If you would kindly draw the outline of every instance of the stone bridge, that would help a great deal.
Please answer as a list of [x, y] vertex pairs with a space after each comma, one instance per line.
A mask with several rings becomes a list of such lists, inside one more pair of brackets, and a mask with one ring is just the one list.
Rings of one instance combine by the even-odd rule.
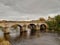
[[[12, 28], [15, 28], [14, 31], [16, 31], [16, 28], [19, 27], [18, 32], [17, 33], [19, 33], [20, 37], [21, 35], [25, 35], [27, 31], [28, 32], [28, 30], [30, 30], [30, 34], [33, 35], [38, 31], [39, 33], [40, 31], [45, 31], [46, 32], [48, 28], [48, 25], [45, 23], [45, 21], [5, 21], [4, 19], [3, 21], [0, 21], [0, 30], [2, 26], [2, 30], [3, 30], [5, 36], [4, 36], [6, 39], [9, 39], [9, 36], [11, 34], [13, 35], [14, 32], [13, 32]], [[11, 33], [10, 31], [12, 31]], [[9, 35], [7, 36], [7, 35]], [[7, 37], [7, 38], [6, 37]]]
[[23, 31], [28, 29], [28, 26], [31, 25], [30, 27], [33, 25], [37, 26], [35, 27], [37, 30], [41, 28], [41, 27], [43, 24], [46, 28], [47, 31], [48, 25], [44, 22], [46, 21], [8, 21], [2, 20], [4, 21], [0, 21], [0, 26], [4, 27], [8, 27], [9, 28], [15, 25], [18, 25], [23, 28]]

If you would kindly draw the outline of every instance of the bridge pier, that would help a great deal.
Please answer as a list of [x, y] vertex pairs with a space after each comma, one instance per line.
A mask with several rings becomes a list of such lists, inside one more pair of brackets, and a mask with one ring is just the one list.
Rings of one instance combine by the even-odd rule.
[[8, 40], [10, 39], [10, 35], [8, 34], [10, 34], [8, 28], [9, 27], [4, 27], [3, 31], [4, 33], [4, 37], [7, 41]]

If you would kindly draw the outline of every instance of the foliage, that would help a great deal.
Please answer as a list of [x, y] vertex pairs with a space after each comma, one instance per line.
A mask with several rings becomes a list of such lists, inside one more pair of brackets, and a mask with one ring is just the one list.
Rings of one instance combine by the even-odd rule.
[[50, 21], [45, 22], [48, 24], [49, 28], [47, 29], [51, 30], [54, 30], [56, 25], [56, 21], [52, 20]]
[[4, 27], [0, 26], [0, 30], [4, 29], [2, 28]]
[[57, 33], [59, 33], [60, 35], [60, 15], [58, 15], [54, 17], [57, 23], [56, 24], [56, 29]]
[[60, 15], [56, 15], [58, 16], [55, 16], [55, 19], [58, 24], [60, 24]]
[[48, 24], [49, 28], [49, 30], [55, 30], [55, 33], [56, 31], [59, 35], [60, 33], [60, 15], [55, 16], [52, 20], [45, 22]]

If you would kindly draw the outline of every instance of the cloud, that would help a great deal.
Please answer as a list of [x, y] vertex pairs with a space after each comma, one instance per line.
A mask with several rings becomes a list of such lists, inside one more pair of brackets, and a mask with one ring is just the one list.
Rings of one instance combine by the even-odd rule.
[[[0, 0], [1, 4], [0, 5], [0, 18], [6, 19], [13, 20], [26, 20], [30, 19], [28, 20], [38, 19], [40, 17], [45, 17], [45, 18], [50, 15], [51, 17], [51, 15], [56, 16], [55, 15], [55, 14], [59, 14], [60, 12], [60, 0]], [[7, 17], [8, 18], [6, 18], [6, 17]], [[53, 14], [54, 14], [54, 15], [53, 15]]]
[[13, 10], [12, 8], [1, 3], [0, 4], [0, 21], [1, 19], [8, 20], [24, 20], [26, 16], [23, 16], [25, 15]]
[[42, 14], [46, 14], [51, 12], [55, 13], [54, 12], [58, 11], [58, 8], [60, 12], [60, 0], [1, 0], [1, 2], [2, 2], [6, 5], [11, 6], [13, 9], [22, 13], [25, 13], [32, 14], [30, 13], [35, 14], [39, 14], [37, 13]]

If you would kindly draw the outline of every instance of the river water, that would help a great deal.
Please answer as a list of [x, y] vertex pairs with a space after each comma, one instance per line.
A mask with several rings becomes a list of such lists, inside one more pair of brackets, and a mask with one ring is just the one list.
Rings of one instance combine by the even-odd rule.
[[33, 36], [29, 38], [23, 39], [22, 38], [16, 41], [13, 41], [12, 39], [12, 45], [60, 45], [60, 39], [58, 39], [57, 35], [53, 33], [40, 33], [40, 36]]
[[[27, 38], [22, 37], [24, 38], [19, 38], [16, 40], [13, 39], [18, 35], [14, 35], [14, 33], [11, 33], [11, 37], [12, 36], [10, 41], [12, 45], [60, 45], [60, 40], [57, 35], [56, 33], [39, 33], [39, 35], [29, 36], [25, 37]], [[3, 33], [0, 29], [0, 38], [2, 36], [3, 38]], [[15, 34], [17, 34], [16, 32]]]

